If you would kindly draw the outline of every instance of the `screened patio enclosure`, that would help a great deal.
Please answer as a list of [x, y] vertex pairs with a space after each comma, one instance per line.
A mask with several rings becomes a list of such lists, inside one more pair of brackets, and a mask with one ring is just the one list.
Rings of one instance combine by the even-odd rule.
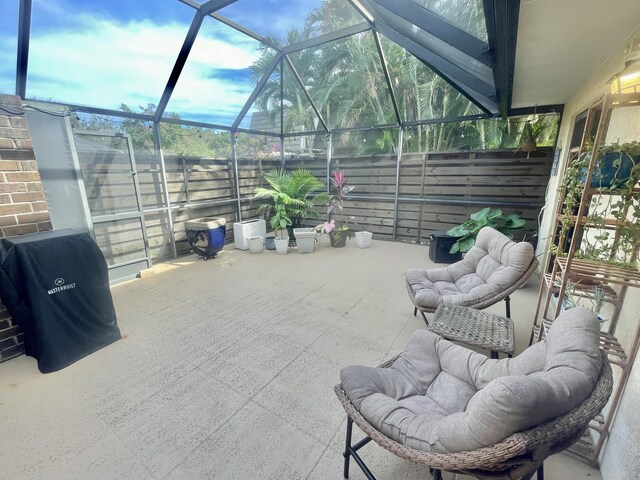
[[[467, 0], [420, 0], [401, 2], [382, 0], [344, 0], [268, 2], [250, 0], [197, 2], [188, 0], [109, 2], [87, 1], [70, 9], [68, 0], [42, 3], [14, 0], [0, 22], [5, 43], [0, 70], [0, 92], [16, 92], [30, 105], [28, 114], [37, 157], [51, 165], [62, 157], [79, 176], [76, 218], [57, 212], [66, 208], [66, 198], [47, 193], [55, 229], [70, 222], [92, 231], [113, 269], [123, 266], [125, 273], [160, 259], [174, 257], [188, 250], [183, 225], [189, 219], [205, 216], [225, 217], [228, 223], [256, 216], [257, 205], [252, 190], [261, 184], [264, 173], [273, 168], [308, 168], [327, 184], [331, 170], [343, 168], [355, 187], [348, 206], [358, 225], [384, 239], [423, 242], [431, 232], [460, 223], [472, 212], [489, 205], [520, 213], [534, 232], [553, 156], [549, 148], [528, 155], [518, 150], [522, 127], [533, 119], [549, 123], [542, 145], [553, 146], [561, 105], [510, 109], [519, 2]], [[52, 128], [62, 129], [68, 141], [53, 155], [45, 139]], [[53, 189], [52, 169], [41, 172], [47, 192]]]

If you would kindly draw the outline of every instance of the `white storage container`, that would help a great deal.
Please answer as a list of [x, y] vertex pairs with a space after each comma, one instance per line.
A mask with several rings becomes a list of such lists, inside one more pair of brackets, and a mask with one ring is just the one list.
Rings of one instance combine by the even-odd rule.
[[249, 249], [248, 237], [255, 236], [259, 236], [266, 237], [266, 223], [264, 219], [253, 219], [233, 223], [235, 247], [236, 249], [245, 250]]

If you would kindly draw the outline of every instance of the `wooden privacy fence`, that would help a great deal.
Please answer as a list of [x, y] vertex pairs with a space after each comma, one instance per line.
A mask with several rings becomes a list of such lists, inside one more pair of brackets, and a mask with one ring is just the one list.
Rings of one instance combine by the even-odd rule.
[[[398, 168], [396, 155], [333, 157], [329, 169], [342, 169], [355, 189], [345, 205], [345, 215], [355, 217], [356, 228], [369, 230], [379, 239], [419, 242], [425, 242], [433, 231], [447, 229], [465, 221], [470, 213], [488, 206], [500, 207], [506, 213], [516, 212], [527, 221], [525, 232], [530, 235], [537, 230], [537, 218], [544, 201], [552, 158], [551, 149], [542, 149], [528, 155], [522, 152], [503, 151], [403, 154]], [[227, 222], [227, 242], [233, 241], [233, 223], [239, 217], [234, 164], [230, 159], [209, 159], [166, 155], [165, 160], [169, 198], [173, 217], [175, 238], [178, 254], [189, 251], [184, 226], [185, 221], [201, 217], [224, 217]], [[172, 256], [164, 189], [158, 156], [137, 152], [136, 161], [149, 245], [154, 262]], [[106, 171], [99, 163], [89, 166], [83, 165], [83, 175], [90, 205], [97, 201], [126, 208], [136, 200], [131, 196], [129, 178], [103, 175]], [[259, 202], [253, 200], [253, 189], [263, 183], [263, 174], [281, 165], [279, 158], [238, 159], [240, 206], [242, 219], [256, 218]], [[139, 239], [134, 238], [135, 225], [130, 225], [130, 236], [125, 225], [102, 229], [97, 239], [103, 249], [112, 254], [114, 263], [139, 250]], [[307, 168], [325, 184], [327, 173], [327, 157], [286, 159], [286, 169]], [[322, 220], [311, 220], [307, 223], [314, 226]], [[396, 181], [398, 186], [398, 196], [396, 200]]]

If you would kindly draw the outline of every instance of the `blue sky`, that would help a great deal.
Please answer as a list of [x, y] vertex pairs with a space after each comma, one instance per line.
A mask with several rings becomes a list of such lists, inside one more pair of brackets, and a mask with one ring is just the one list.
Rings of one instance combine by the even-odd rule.
[[[34, 0], [27, 97], [115, 109], [123, 102], [134, 108], [158, 102], [195, 11], [177, 0]], [[212, 19], [207, 17], [167, 109], [188, 119], [203, 120], [230, 125], [252, 91], [248, 68], [257, 57], [259, 43]], [[292, 26], [302, 27], [307, 12], [320, 4], [320, 0], [240, 0], [220, 13], [260, 34], [282, 37]], [[0, 0], [0, 91], [13, 93], [14, 83], [18, 0]]]

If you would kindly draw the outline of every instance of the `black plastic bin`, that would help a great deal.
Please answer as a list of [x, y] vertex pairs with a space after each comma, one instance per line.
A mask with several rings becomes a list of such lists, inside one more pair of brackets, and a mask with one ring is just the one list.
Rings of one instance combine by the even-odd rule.
[[199, 258], [206, 259], [216, 256], [218, 252], [222, 250], [224, 246], [226, 233], [226, 222], [225, 218], [202, 217], [198, 219], [192, 220], [185, 223], [185, 227], [187, 235], [187, 240], [192, 250]]
[[460, 260], [463, 256], [460, 252], [453, 254], [449, 253], [452, 246], [456, 241], [458, 239], [449, 235], [444, 231], [435, 231], [430, 235], [429, 256], [430, 260], [436, 263], [453, 263]]

